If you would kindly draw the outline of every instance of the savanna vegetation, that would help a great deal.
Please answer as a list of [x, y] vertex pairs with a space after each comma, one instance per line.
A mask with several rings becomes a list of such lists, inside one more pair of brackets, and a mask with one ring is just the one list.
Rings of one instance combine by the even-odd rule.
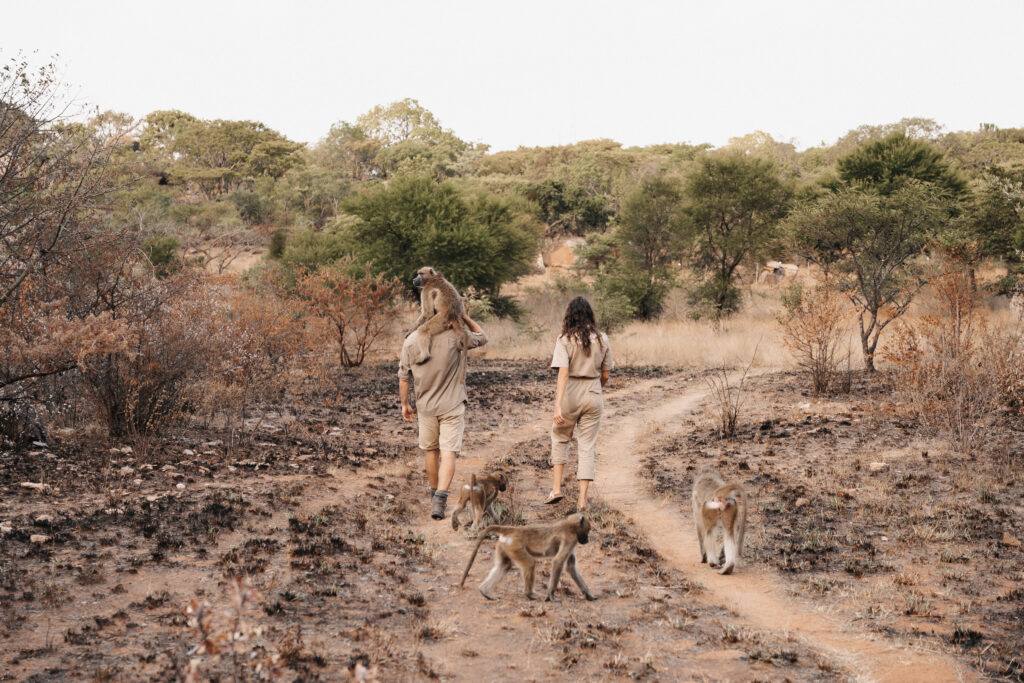
[[[915, 431], [899, 445], [925, 454], [883, 490], [858, 508], [855, 482], [868, 462], [830, 463], [835, 479], [822, 490], [823, 472], [801, 474], [756, 511], [766, 518], [812, 503], [829, 511], [796, 531], [828, 550], [818, 565], [777, 535], [754, 542], [759, 571], [812, 572], [800, 586], [834, 590], [829, 562], [844, 543], [859, 553], [841, 573], [894, 572], [915, 616], [934, 614], [919, 604], [930, 580], [849, 540], [856, 533], [894, 534], [888, 515], [901, 515], [926, 542], [942, 542], [943, 562], [965, 568], [998, 538], [1001, 578], [1021, 573], [1019, 484], [1024, 376], [1024, 346], [1005, 300], [1024, 295], [1024, 128], [947, 131], [927, 118], [861, 126], [830, 144], [801, 149], [757, 131], [720, 147], [688, 142], [629, 148], [608, 139], [498, 152], [462, 139], [413, 98], [374, 107], [353, 121], [338, 121], [317, 142], [296, 142], [256, 121], [204, 120], [183, 111], [155, 111], [138, 120], [116, 111], [68, 117], [53, 70], [15, 59], [0, 69], [0, 485], [18, 500], [0, 507], [0, 638], [19, 645], [5, 664], [35, 676], [83, 669], [101, 630], [151, 657], [115, 655], [88, 670], [99, 679], [130, 658], [138, 677], [317, 677], [327, 662], [371, 679], [447, 676], [440, 642], [459, 636], [423, 595], [446, 587], [418, 569], [453, 570], [416, 519], [419, 479], [399, 467], [414, 451], [398, 417], [392, 375], [398, 341], [412, 319], [415, 269], [431, 264], [456, 285], [492, 339], [469, 379], [480, 421], [532, 487], [545, 475], [536, 435], [508, 436], [550, 400], [544, 364], [566, 299], [577, 292], [590, 296], [624, 370], [623, 402], [670, 396], [657, 382], [684, 384], [706, 371], [729, 415], [650, 446], [719, 458], [767, 488], [782, 475], [772, 452], [805, 454], [786, 437], [806, 426], [816, 439], [833, 429], [844, 454], [888, 431], [864, 433], [886, 416]], [[630, 581], [623, 607], [562, 619], [534, 609], [504, 614], [530, 623], [563, 672], [647, 676], [662, 664], [639, 656], [590, 661], [579, 652], [700, 622], [694, 640], [708, 649], [743, 648], [747, 662], [804, 680], [837, 674], [837, 665], [777, 636], [735, 629], [719, 608], [687, 602], [697, 590], [646, 544], [639, 529], [598, 503], [602, 581]], [[1024, 672], [1008, 625], [1023, 596], [1000, 585], [999, 603], [971, 612], [979, 598], [960, 586], [942, 642], [988, 675], [1020, 680]], [[39, 619], [103, 584], [106, 570], [117, 576], [96, 598], [120, 605], [86, 627], [61, 612], [57, 646]], [[674, 454], [645, 465], [662, 489], [686, 488], [691, 456]], [[781, 372], [755, 381], [764, 404], [749, 410], [727, 368], [754, 364]], [[177, 574], [187, 562], [233, 579], [181, 605], [169, 604], [195, 585], [196, 575]], [[799, 266], [796, 282], [758, 283], [768, 261]], [[538, 257], [565, 243], [574, 247], [574, 265], [545, 271]], [[928, 451], [937, 448], [954, 497], [941, 505]], [[813, 424], [783, 405], [830, 400], [828, 416]], [[151, 582], [177, 576], [163, 591], [137, 595], [124, 577], [141, 571]], [[313, 624], [341, 624], [337, 641], [302, 639]], [[134, 629], [142, 614], [160, 625], [156, 651]], [[690, 644], [667, 644], [656, 652], [671, 664]], [[309, 497], [303, 487], [327, 477], [331, 492]], [[671, 597], [649, 598], [644, 589], [671, 584]], [[973, 459], [985, 480], [976, 487], [965, 472]], [[924, 512], [907, 499], [923, 480]], [[512, 496], [504, 518], [524, 523]], [[969, 650], [985, 638], [995, 644], [986, 656]], [[228, 617], [205, 601], [228, 601]], [[846, 403], [872, 417], [849, 418]], [[941, 580], [967, 581], [951, 570]]]

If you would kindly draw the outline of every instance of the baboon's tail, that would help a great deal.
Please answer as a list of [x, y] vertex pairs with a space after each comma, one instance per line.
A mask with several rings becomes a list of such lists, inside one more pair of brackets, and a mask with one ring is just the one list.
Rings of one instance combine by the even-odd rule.
[[491, 532], [499, 528], [495, 525], [486, 527], [480, 534], [470, 557], [459, 584], [460, 588], [464, 586], [464, 583], [473, 564], [476, 556], [482, 543]]

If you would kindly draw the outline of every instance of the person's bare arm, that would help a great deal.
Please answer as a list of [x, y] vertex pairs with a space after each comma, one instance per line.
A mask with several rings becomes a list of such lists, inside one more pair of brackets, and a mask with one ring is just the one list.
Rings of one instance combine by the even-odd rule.
[[481, 335], [470, 342], [470, 348], [474, 348], [485, 345], [488, 341], [486, 335], [483, 330], [468, 314], [463, 314], [463, 320], [470, 332], [476, 335]]
[[560, 407], [564, 396], [569, 376], [569, 370], [567, 366], [559, 368], [556, 388], [556, 392], [554, 414], [553, 420], [556, 425], [565, 425], [565, 420], [561, 413]]
[[399, 380], [399, 391], [401, 403], [403, 419], [407, 422], [413, 422], [415, 419], [415, 413], [409, 403], [410, 383], [406, 380]]
[[463, 315], [463, 319], [469, 329], [473, 332], [478, 334], [482, 334], [483, 332], [482, 328], [474, 321], [471, 318], [468, 313]]

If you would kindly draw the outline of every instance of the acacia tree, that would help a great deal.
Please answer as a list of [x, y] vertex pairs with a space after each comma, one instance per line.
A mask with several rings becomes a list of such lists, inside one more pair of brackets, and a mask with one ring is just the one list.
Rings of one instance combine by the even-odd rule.
[[865, 144], [838, 160], [837, 167], [842, 186], [870, 189], [882, 195], [890, 195], [911, 180], [929, 185], [937, 195], [953, 200], [959, 199], [965, 195], [967, 187], [963, 178], [944, 161], [942, 153], [926, 141], [909, 137], [903, 133], [898, 132], [889, 135], [883, 139]]
[[837, 285], [845, 292], [858, 311], [859, 331], [866, 368], [871, 372], [875, 371], [874, 358], [880, 335], [888, 325], [906, 312], [914, 296], [925, 282], [914, 261], [928, 239], [941, 229], [948, 214], [948, 205], [930, 188], [918, 182], [908, 182], [889, 195], [845, 189], [826, 195], [795, 212], [788, 221], [794, 244], [810, 260], [838, 277]]
[[693, 265], [705, 274], [706, 279], [695, 293], [695, 300], [711, 304], [717, 316], [732, 312], [739, 307], [739, 292], [734, 283], [738, 267], [746, 260], [758, 255], [775, 235], [775, 227], [788, 211], [793, 197], [792, 185], [782, 179], [775, 164], [768, 159], [734, 153], [727, 156], [706, 156], [687, 178], [684, 192], [689, 201], [686, 212], [694, 248]]

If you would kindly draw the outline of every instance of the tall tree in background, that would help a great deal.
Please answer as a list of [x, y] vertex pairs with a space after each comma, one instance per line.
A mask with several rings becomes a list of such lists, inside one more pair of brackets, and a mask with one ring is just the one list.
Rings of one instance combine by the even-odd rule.
[[486, 145], [474, 145], [458, 138], [450, 129], [443, 128], [437, 118], [414, 99], [408, 98], [386, 105], [379, 105], [357, 119], [357, 126], [380, 145], [375, 160], [388, 175], [418, 175], [429, 174], [440, 180], [453, 175], [455, 167], [463, 155], [475, 150], [486, 151]]
[[894, 133], [882, 139], [863, 145], [838, 160], [837, 167], [840, 182], [846, 187], [869, 189], [882, 195], [892, 194], [910, 180], [930, 185], [937, 194], [952, 200], [958, 200], [966, 196], [967, 188], [965, 180], [944, 161], [943, 154], [927, 141], [909, 137], [902, 133]]
[[600, 242], [614, 252], [615, 258], [595, 258], [597, 254], [590, 254], [592, 263], [604, 262], [606, 266], [598, 276], [598, 288], [604, 296], [620, 297], [626, 300], [635, 316], [642, 319], [654, 319], [662, 310], [665, 297], [675, 284], [676, 276], [673, 263], [681, 257], [685, 245], [683, 218], [680, 208], [682, 194], [677, 184], [667, 178], [656, 176], [644, 180], [626, 199], [619, 217], [619, 224], [608, 240]]
[[837, 277], [837, 287], [844, 291], [859, 312], [859, 329], [866, 368], [872, 373], [875, 369], [874, 358], [880, 335], [891, 322], [904, 314], [924, 282], [915, 261], [928, 239], [938, 234], [948, 215], [948, 199], [927, 184], [910, 180], [889, 194], [848, 189], [826, 194], [815, 202], [796, 211], [788, 220], [795, 246], [810, 260]]
[[726, 156], [706, 156], [687, 178], [684, 193], [689, 202], [686, 208], [688, 227], [693, 245], [693, 266], [706, 277], [694, 294], [694, 299], [711, 306], [716, 317], [735, 311], [739, 305], [739, 291], [734, 282], [738, 268], [744, 261], [757, 257], [776, 235], [775, 228], [788, 211], [793, 197], [792, 184], [781, 179], [777, 165], [767, 159], [733, 153]]
[[144, 152], [159, 155], [172, 179], [195, 185], [209, 198], [227, 194], [262, 177], [279, 178], [292, 168], [303, 164], [304, 160], [298, 153], [305, 145], [289, 141], [286, 137], [258, 122], [221, 120], [205, 121], [177, 111], [156, 111], [146, 117], [140, 139]]

